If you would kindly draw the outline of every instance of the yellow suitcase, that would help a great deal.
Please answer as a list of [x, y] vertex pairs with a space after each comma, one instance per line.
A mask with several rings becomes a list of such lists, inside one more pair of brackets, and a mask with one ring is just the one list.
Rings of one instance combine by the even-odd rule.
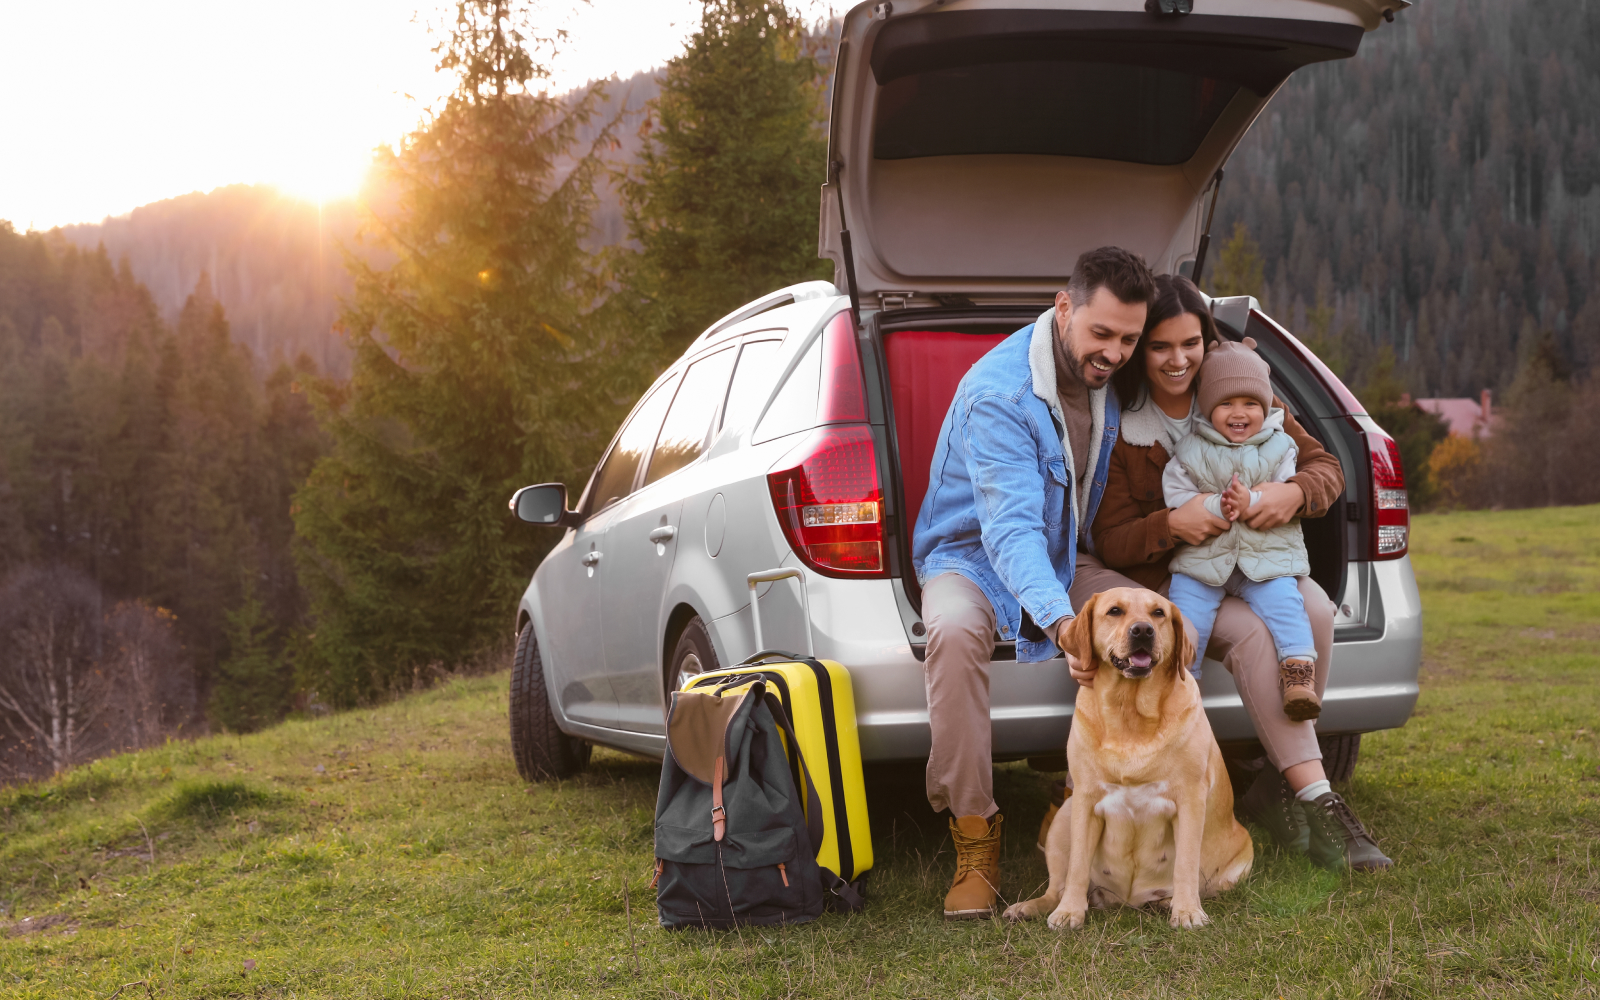
[[[790, 568], [750, 574], [749, 582], [758, 653], [738, 665], [699, 674], [685, 680], [682, 690], [736, 691], [759, 679], [767, 680], [769, 691], [776, 693], [794, 729], [801, 754], [817, 790], [822, 814], [823, 838], [816, 857], [818, 864], [836, 877], [832, 893], [850, 910], [860, 909], [861, 880], [874, 863], [850, 672], [838, 662], [816, 659], [810, 640], [809, 603], [801, 570]], [[761, 629], [756, 603], [757, 584], [790, 577], [799, 578], [807, 622], [807, 655], [761, 649]], [[791, 759], [797, 787], [802, 787], [797, 764]]]

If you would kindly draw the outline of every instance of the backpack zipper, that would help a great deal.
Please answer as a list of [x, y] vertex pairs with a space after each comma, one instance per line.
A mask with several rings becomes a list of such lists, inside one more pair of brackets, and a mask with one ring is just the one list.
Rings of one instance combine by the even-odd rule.
[[787, 877], [784, 863], [780, 863], [777, 865], [785, 887], [788, 887], [790, 883]]
[[654, 873], [649, 887], [653, 889], [657, 888], [659, 880], [663, 870], [663, 862], [658, 857], [655, 861]]

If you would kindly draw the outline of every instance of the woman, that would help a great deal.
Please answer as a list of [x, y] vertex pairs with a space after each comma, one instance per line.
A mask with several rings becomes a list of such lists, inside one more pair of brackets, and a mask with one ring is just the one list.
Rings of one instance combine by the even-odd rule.
[[[1174, 444], [1187, 433], [1196, 415], [1196, 376], [1207, 347], [1217, 342], [1215, 326], [1203, 298], [1187, 278], [1165, 276], [1157, 279], [1157, 293], [1133, 356], [1113, 379], [1123, 408], [1121, 432], [1111, 457], [1104, 497], [1091, 529], [1095, 550], [1088, 573], [1081, 555], [1079, 571], [1091, 593], [1120, 585], [1142, 586], [1165, 593], [1171, 577], [1167, 567], [1177, 546], [1197, 544], [1230, 528], [1230, 522], [1207, 513], [1199, 496], [1175, 510], [1164, 507], [1161, 479]], [[1316, 863], [1332, 868], [1381, 869], [1391, 865], [1341, 797], [1328, 786], [1312, 721], [1292, 722], [1282, 712], [1277, 658], [1270, 632], [1242, 600], [1230, 596], [1220, 608], [1207, 651], [1230, 671], [1270, 762], [1242, 800], [1243, 810], [1287, 849], [1308, 852]], [[1261, 484], [1262, 500], [1242, 518], [1263, 531], [1299, 517], [1323, 516], [1344, 492], [1344, 476], [1338, 462], [1285, 411], [1285, 428], [1298, 447], [1297, 472], [1289, 482]], [[1319, 699], [1326, 687], [1332, 643], [1333, 604], [1314, 580], [1298, 580], [1318, 651], [1314, 685]]]

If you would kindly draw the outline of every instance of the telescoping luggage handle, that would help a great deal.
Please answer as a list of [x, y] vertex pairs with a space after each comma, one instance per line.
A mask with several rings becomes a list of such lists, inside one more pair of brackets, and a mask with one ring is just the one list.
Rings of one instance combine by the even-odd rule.
[[757, 589], [759, 584], [791, 578], [797, 579], [800, 585], [801, 599], [805, 621], [806, 653], [807, 658], [814, 658], [815, 654], [810, 616], [808, 591], [803, 571], [794, 567], [771, 569], [748, 574], [747, 583], [751, 598], [752, 616], [754, 627], [755, 648], [759, 651], [767, 650], [763, 640], [758, 604]]

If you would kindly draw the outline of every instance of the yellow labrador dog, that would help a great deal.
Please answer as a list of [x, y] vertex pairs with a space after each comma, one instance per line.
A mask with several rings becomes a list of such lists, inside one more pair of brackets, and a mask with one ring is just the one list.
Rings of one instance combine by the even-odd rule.
[[1049, 886], [1043, 895], [1005, 910], [1007, 920], [1029, 919], [1047, 913], [1052, 929], [1082, 927], [1089, 904], [1170, 905], [1172, 927], [1195, 928], [1209, 922], [1200, 900], [1231, 888], [1250, 872], [1254, 853], [1249, 833], [1233, 818], [1233, 797], [1224, 762], [1203, 709], [1197, 683], [1187, 668], [1195, 653], [1178, 609], [1155, 591], [1121, 587], [1094, 595], [1068, 627], [1064, 645], [1080, 662], [1098, 667], [1094, 685], [1079, 690], [1067, 750], [1075, 790], [1055, 819], [1046, 838]]

